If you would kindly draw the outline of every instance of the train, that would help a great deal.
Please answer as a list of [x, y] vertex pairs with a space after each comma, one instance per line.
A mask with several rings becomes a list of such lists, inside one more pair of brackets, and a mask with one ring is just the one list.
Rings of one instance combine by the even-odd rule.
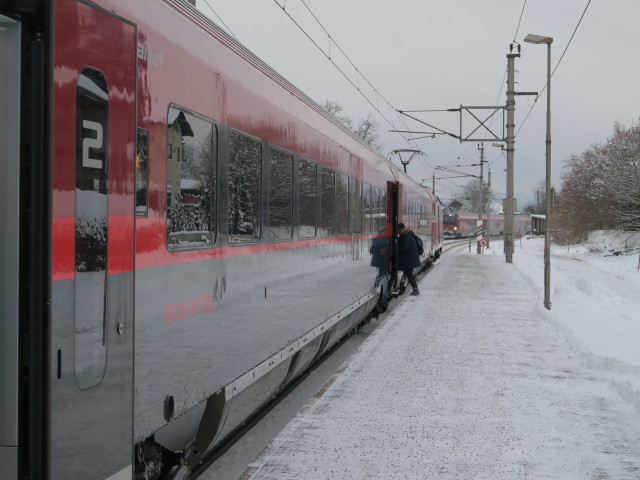
[[[443, 217], [444, 238], [475, 237], [478, 219], [477, 213], [454, 212], [444, 212]], [[495, 236], [504, 234], [504, 214], [494, 214], [489, 217], [485, 214], [482, 216], [483, 226], [483, 235], [488, 236]], [[524, 214], [514, 214], [514, 235], [523, 235], [532, 232], [532, 220], [530, 215]]]
[[452, 212], [444, 212], [443, 215], [443, 234], [444, 238], [460, 238], [462, 235], [460, 229], [460, 218], [458, 213]]
[[397, 223], [409, 225], [426, 245], [421, 269], [441, 256], [443, 241], [442, 206], [436, 196], [371, 148], [317, 104], [184, 0], [0, 0], [0, 204], [0, 316], [0, 469], [3, 480], [48, 479], [186, 479], [247, 420], [369, 316], [384, 308], [397, 281]]

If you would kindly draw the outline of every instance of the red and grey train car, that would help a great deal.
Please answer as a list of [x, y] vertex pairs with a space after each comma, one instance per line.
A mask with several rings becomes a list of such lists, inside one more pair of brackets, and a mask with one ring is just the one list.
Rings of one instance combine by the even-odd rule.
[[426, 264], [438, 257], [442, 248], [441, 206], [436, 198], [351, 134], [310, 99], [182, 0], [20, 0], [0, 0], [0, 197], [1, 201], [0, 274], [0, 469], [3, 479], [77, 479], [188, 478], [193, 468], [245, 420], [367, 316], [390, 289], [397, 251], [394, 233], [402, 220], [421, 236], [427, 248]]
[[[476, 235], [476, 231], [478, 216], [474, 213], [468, 213], [463, 212], [459, 213], [445, 213], [443, 222], [444, 228], [453, 231], [455, 237], [472, 237]], [[486, 214], [482, 217], [485, 235], [502, 235], [504, 232], [504, 215], [500, 214], [492, 214], [489, 219]], [[516, 214], [514, 217], [514, 234], [523, 235], [532, 232], [532, 223], [531, 216], [527, 214]]]

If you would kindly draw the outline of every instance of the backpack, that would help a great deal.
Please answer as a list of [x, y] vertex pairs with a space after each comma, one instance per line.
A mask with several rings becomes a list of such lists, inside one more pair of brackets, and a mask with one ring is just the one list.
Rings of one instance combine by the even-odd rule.
[[416, 240], [417, 247], [419, 255], [422, 256], [424, 253], [424, 246], [423, 242], [420, 237], [412, 233], [413, 238]]

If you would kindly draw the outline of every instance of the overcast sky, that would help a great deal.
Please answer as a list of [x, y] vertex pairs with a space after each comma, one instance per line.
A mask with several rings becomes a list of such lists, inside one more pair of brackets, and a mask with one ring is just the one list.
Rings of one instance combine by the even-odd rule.
[[[341, 68], [397, 129], [433, 131], [409, 119], [404, 126], [391, 107], [402, 110], [433, 110], [473, 106], [506, 105], [506, 55], [514, 39], [522, 45], [521, 57], [516, 60], [516, 92], [542, 91], [546, 81], [547, 46], [524, 43], [523, 38], [529, 33], [553, 37], [552, 68], [556, 66], [590, 0], [307, 0], [248, 0], [197, 0], [197, 7], [267, 63], [320, 104], [329, 99], [343, 105], [343, 115], [358, 120], [371, 112], [379, 123], [384, 155], [397, 148], [417, 148], [428, 154], [411, 162], [407, 171], [418, 181], [425, 179], [430, 186], [435, 166], [479, 163], [478, 143], [464, 143], [445, 135], [409, 143], [401, 136], [387, 131], [393, 128], [328, 60], [283, 11], [282, 6]], [[551, 82], [552, 146], [552, 183], [560, 189], [563, 160], [597, 143], [603, 143], [612, 133], [615, 121], [629, 126], [640, 117], [640, 74], [638, 24], [640, 17], [640, 0], [592, 0]], [[545, 179], [545, 91], [525, 121], [535, 97], [517, 96], [516, 111], [515, 191], [521, 209], [534, 198], [534, 190]], [[505, 159], [500, 150], [485, 142], [485, 157], [492, 171], [492, 186], [497, 198], [505, 196]], [[459, 113], [432, 112], [415, 114], [425, 122], [458, 135], [460, 131]], [[436, 191], [444, 200], [450, 198], [470, 178], [437, 180]], [[339, 53], [338, 46], [347, 54], [362, 76]], [[453, 168], [477, 175], [480, 167]], [[332, 43], [308, 10], [314, 14], [333, 39]], [[379, 93], [378, 97], [367, 84], [367, 80]], [[466, 116], [462, 126], [471, 125]], [[436, 177], [448, 175], [436, 170]]]

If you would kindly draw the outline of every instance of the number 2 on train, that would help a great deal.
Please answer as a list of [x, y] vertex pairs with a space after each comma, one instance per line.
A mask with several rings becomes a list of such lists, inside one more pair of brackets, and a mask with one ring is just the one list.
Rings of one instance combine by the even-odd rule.
[[83, 129], [95, 132], [96, 138], [84, 138], [82, 143], [83, 147], [83, 152], [82, 163], [84, 167], [102, 169], [103, 165], [102, 160], [90, 157], [90, 148], [100, 149], [103, 144], [103, 128], [100, 123], [87, 120], [83, 120]]

